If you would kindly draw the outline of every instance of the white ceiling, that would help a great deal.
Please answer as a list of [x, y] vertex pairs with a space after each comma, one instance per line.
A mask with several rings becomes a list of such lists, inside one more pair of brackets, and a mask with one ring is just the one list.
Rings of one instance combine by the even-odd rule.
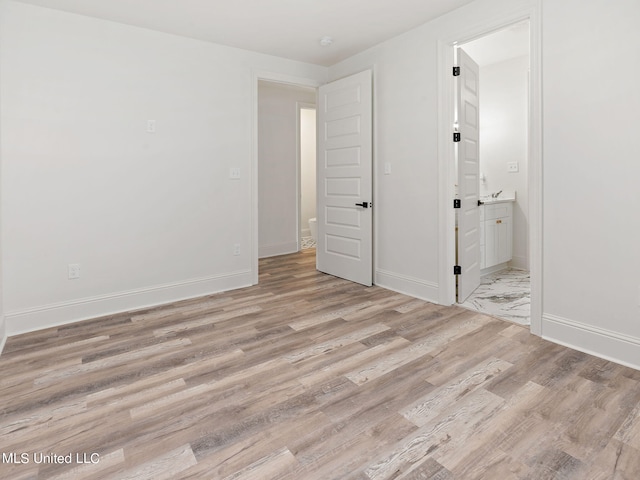
[[[18, 0], [27, 3], [175, 34], [291, 59], [328, 66], [473, 1], [469, 0]], [[319, 39], [323, 36], [333, 37], [333, 44], [328, 47], [319, 46]]]

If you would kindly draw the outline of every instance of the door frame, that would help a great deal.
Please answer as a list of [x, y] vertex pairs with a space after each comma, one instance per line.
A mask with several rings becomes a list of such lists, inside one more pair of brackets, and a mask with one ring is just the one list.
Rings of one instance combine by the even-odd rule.
[[[258, 84], [260, 80], [287, 85], [307, 87], [316, 89], [316, 101], [317, 99], [317, 89], [323, 82], [312, 78], [294, 76], [270, 71], [254, 70], [252, 73], [252, 99], [251, 103], [252, 113], [251, 167], [250, 177], [251, 187], [251, 277], [252, 286], [259, 283], [259, 215], [258, 210], [259, 206], [258, 191], [258, 100]], [[299, 178], [297, 188], [299, 191]], [[298, 218], [299, 216], [299, 204], [298, 206]], [[295, 221], [299, 224], [299, 218]]]
[[455, 45], [466, 43], [521, 21], [529, 19], [530, 31], [530, 89], [528, 182], [529, 208], [529, 251], [531, 286], [531, 333], [542, 336], [542, 218], [543, 214], [542, 189], [542, 105], [541, 38], [541, 0], [535, 0], [526, 5], [514, 6], [513, 10], [503, 11], [483, 21], [470, 25], [461, 25], [457, 31], [452, 31], [438, 40], [438, 111], [439, 205], [439, 303], [445, 305], [455, 304], [455, 277], [451, 269], [455, 262], [455, 212], [452, 206], [455, 185], [454, 150], [451, 135], [454, 119], [454, 85], [452, 71]]

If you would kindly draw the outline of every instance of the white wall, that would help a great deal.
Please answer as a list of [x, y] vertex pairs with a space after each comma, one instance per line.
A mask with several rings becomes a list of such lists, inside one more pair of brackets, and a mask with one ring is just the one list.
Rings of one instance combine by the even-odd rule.
[[[3, 271], [0, 263], [0, 354], [1, 354], [5, 344], [7, 338], [6, 325], [4, 311], [4, 304], [2, 282], [2, 275]], [[1, 249], [1, 243], [0, 245], [0, 251]]]
[[301, 142], [301, 228], [302, 236], [310, 236], [309, 219], [316, 217], [316, 109], [301, 109], [300, 114]]
[[[636, 248], [640, 243], [640, 189], [640, 148], [634, 140], [637, 126], [635, 107], [640, 108], [640, 98], [635, 87], [635, 73], [640, 73], [640, 31], [636, 26], [640, 13], [640, 4], [635, 0], [616, 0], [612, 2], [581, 2], [577, 0], [543, 0], [542, 7], [544, 149], [543, 154], [543, 315], [542, 335], [553, 340], [640, 368], [640, 256]], [[520, 5], [535, 5], [536, 1], [479, 0], [396, 38], [390, 40], [330, 68], [329, 78], [338, 78], [374, 65], [375, 148], [376, 280], [378, 284], [437, 301], [438, 297], [439, 208], [438, 112], [438, 41], [475, 29], [479, 23], [495, 21]], [[392, 164], [392, 174], [384, 175], [384, 162]], [[624, 65], [623, 74], [613, 74]]]
[[[8, 334], [246, 285], [252, 282], [252, 159], [254, 76], [257, 70], [323, 81], [327, 69], [133, 27], [4, 0], [0, 5], [1, 130], [4, 305]], [[81, 279], [67, 280], [67, 264], [81, 263]], [[231, 166], [241, 169], [240, 180], [228, 179]], [[156, 133], [146, 133], [149, 119], [156, 120]], [[241, 255], [233, 256], [233, 244], [241, 244]]]
[[[4, 270], [2, 264], [2, 255], [0, 255], [0, 354], [2, 353], [7, 337], [4, 304], [4, 293], [3, 282]], [[0, 254], [2, 251], [2, 210], [0, 207]], [[0, 169], [0, 200], [2, 197], [1, 167]], [[0, 145], [2, 144], [1, 127], [1, 122], [0, 125]], [[1, 149], [0, 147], [0, 166], [2, 160]], [[0, 79], [3, 73], [0, 70]], [[0, 109], [2, 100], [0, 97]]]
[[545, 0], [543, 9], [544, 159], [544, 302], [543, 335], [565, 343], [640, 367], [640, 216], [640, 145], [637, 141], [640, 103], [636, 74], [640, 74], [640, 2], [633, 0], [582, 2], [578, 0]]
[[[437, 131], [437, 97], [429, 91], [436, 88], [434, 37], [426, 26], [404, 34], [330, 68], [330, 79], [337, 79], [369, 68], [373, 68], [374, 155], [373, 159], [374, 179], [373, 206], [374, 224], [374, 284], [408, 293], [429, 300], [438, 301], [437, 247], [438, 243], [437, 218], [438, 210], [437, 155], [436, 138], [428, 133]], [[384, 175], [384, 163], [390, 164], [391, 174]]]
[[259, 199], [259, 256], [264, 257], [294, 252], [298, 250], [298, 178], [300, 170], [298, 163], [298, 103], [315, 104], [315, 89], [297, 87], [277, 83], [260, 81], [258, 89], [258, 159], [259, 181], [258, 185]]
[[[2, 352], [7, 338], [6, 331], [4, 308], [3, 271], [2, 262], [2, 254], [1, 256], [2, 248], [2, 209], [0, 204], [0, 355]], [[2, 198], [2, 167], [1, 169], [2, 161], [2, 127], [1, 129], [2, 119], [0, 116], [0, 203]], [[0, 80], [2, 77], [2, 68], [0, 63]], [[1, 112], [2, 99], [0, 95], [0, 110]], [[0, 29], [2, 28], [0, 24]]]
[[[513, 258], [511, 265], [517, 268], [529, 269], [528, 252], [528, 91], [528, 80], [529, 58], [525, 56], [493, 64], [480, 67], [480, 170], [486, 177], [486, 182], [480, 184], [481, 195], [504, 191], [516, 191], [516, 201], [513, 206]], [[509, 162], [517, 162], [520, 168], [517, 173], [506, 171]]]

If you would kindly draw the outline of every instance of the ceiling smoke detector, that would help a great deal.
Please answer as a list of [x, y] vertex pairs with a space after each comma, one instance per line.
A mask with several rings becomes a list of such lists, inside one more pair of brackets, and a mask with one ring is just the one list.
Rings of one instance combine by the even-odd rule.
[[324, 47], [330, 46], [333, 42], [333, 41], [332, 37], [328, 36], [324, 36], [319, 39], [319, 44]]

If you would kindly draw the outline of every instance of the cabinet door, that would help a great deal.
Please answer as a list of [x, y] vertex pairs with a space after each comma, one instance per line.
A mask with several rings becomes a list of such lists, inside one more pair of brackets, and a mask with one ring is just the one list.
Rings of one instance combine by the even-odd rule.
[[485, 243], [484, 247], [485, 253], [485, 257], [484, 268], [486, 268], [510, 261], [512, 258], [512, 236], [511, 217], [500, 217], [502, 218], [493, 219], [485, 221], [484, 229], [485, 231]]
[[483, 269], [486, 267], [485, 252], [485, 240], [486, 242], [485, 229], [484, 208], [482, 205], [480, 208], [480, 268]]
[[504, 217], [496, 220], [497, 258], [497, 263], [502, 263], [510, 261], [512, 258], [512, 234], [511, 217]]
[[498, 249], [499, 247], [498, 242], [499, 236], [498, 227], [499, 223], [495, 223], [500, 219], [493, 219], [489, 220], [486, 220], [484, 225], [485, 239], [485, 243], [484, 247], [485, 253], [485, 268], [493, 266], [499, 263]]

